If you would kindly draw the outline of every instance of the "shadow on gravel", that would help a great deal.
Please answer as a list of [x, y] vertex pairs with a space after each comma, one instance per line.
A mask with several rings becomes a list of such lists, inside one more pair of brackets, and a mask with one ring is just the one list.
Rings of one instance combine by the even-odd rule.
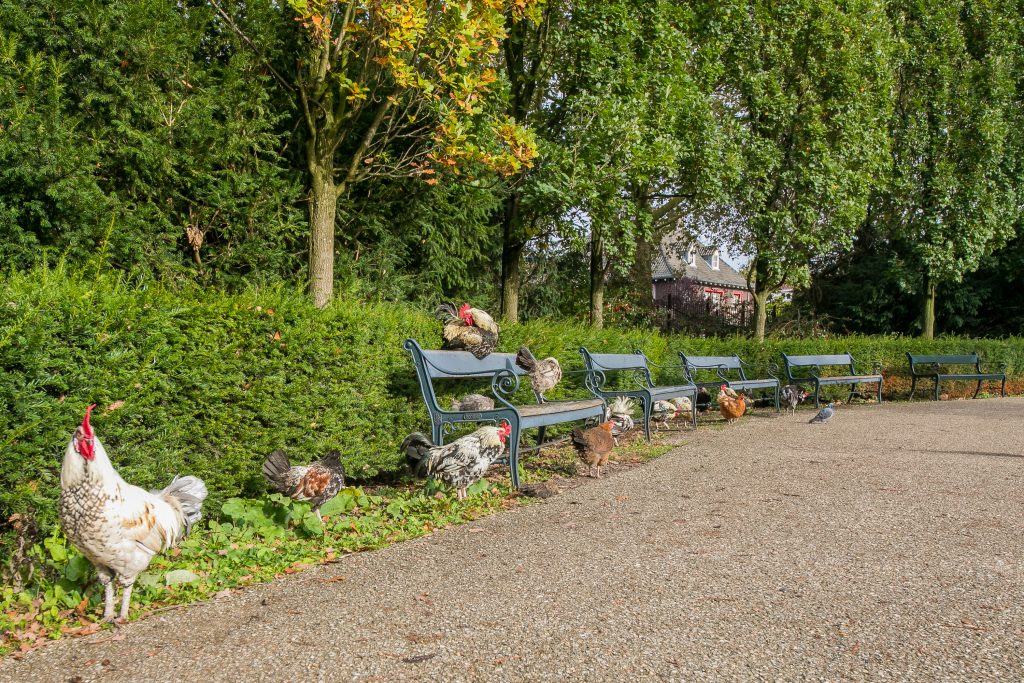
[[994, 457], [1024, 458], [1024, 454], [988, 452], [968, 451], [939, 450], [934, 449], [932, 450], [916, 450], [916, 452], [930, 454], [938, 454], [961, 455], [971, 456]]

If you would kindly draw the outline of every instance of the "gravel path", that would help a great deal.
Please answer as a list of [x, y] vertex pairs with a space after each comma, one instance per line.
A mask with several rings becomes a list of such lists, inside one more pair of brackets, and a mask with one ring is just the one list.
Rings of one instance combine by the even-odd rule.
[[753, 415], [726, 429], [684, 433], [680, 448], [656, 461], [580, 487], [541, 503], [238, 593], [219, 603], [155, 615], [117, 631], [63, 642], [0, 665], [1, 681], [547, 681], [852, 680], [857, 681], [1024, 680], [1024, 398], [841, 408], [831, 425], [807, 425], [811, 412], [776, 418]]

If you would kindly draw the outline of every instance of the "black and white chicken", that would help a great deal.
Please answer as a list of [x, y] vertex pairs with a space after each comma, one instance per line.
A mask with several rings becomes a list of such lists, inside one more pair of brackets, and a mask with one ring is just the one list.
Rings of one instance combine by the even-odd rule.
[[499, 427], [485, 426], [446, 445], [437, 446], [426, 435], [417, 432], [409, 435], [402, 443], [401, 449], [411, 470], [418, 476], [429, 476], [437, 480], [443, 481], [456, 488], [459, 501], [467, 498], [466, 489], [484, 476], [490, 465], [502, 455], [512, 427], [506, 422]]
[[786, 385], [780, 391], [780, 398], [787, 406], [791, 413], [795, 414], [795, 411], [798, 405], [809, 396], [808, 392], [798, 385]]

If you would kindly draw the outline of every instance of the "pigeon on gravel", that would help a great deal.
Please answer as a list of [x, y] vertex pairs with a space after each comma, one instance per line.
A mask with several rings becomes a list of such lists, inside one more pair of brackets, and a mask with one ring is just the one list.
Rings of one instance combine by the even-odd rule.
[[827, 423], [833, 416], [835, 414], [834, 403], [830, 402], [825, 408], [821, 409], [817, 415], [808, 422], [810, 423]]

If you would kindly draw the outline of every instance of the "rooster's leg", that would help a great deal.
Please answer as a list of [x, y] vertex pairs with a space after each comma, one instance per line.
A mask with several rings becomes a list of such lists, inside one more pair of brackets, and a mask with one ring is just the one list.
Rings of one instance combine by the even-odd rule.
[[465, 488], [461, 488], [457, 489], [457, 496], [460, 501], [466, 500], [467, 496], [467, 492]]
[[107, 569], [97, 568], [98, 581], [103, 584], [105, 597], [103, 619], [104, 622], [111, 622], [114, 618], [114, 595], [113, 576]]
[[132, 583], [125, 586], [124, 585], [119, 617], [119, 621], [127, 622], [128, 618], [130, 599], [133, 588], [133, 583]]
[[319, 509], [318, 509], [315, 511], [320, 522], [323, 523], [323, 519], [322, 517]]

